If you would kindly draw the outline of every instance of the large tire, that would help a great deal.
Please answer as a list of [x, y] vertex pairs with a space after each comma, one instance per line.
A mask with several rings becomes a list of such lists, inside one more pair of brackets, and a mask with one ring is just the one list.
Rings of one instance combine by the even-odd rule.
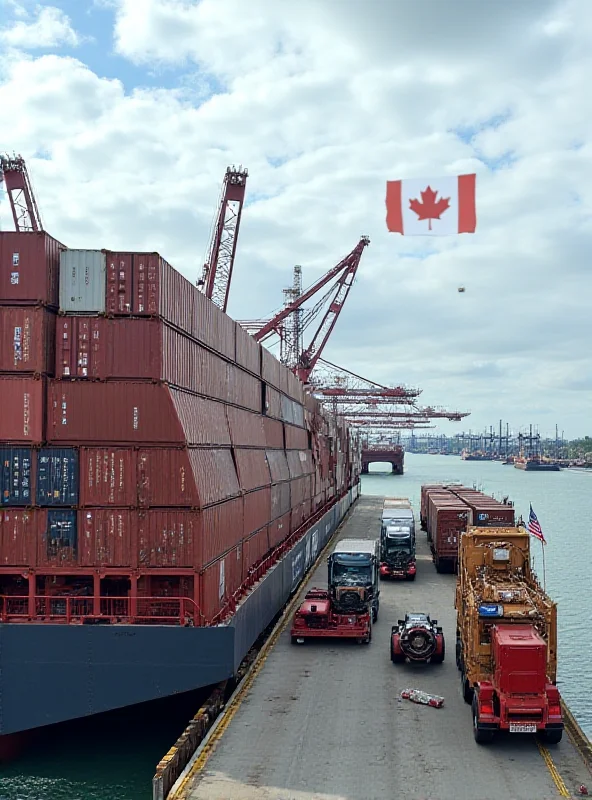
[[553, 729], [549, 730], [545, 730], [540, 732], [540, 736], [543, 742], [547, 744], [558, 744], [562, 739], [563, 733], [563, 729]]
[[413, 574], [411, 575], [406, 575], [406, 580], [411, 581], [415, 581], [416, 575], [417, 574]]
[[441, 654], [435, 654], [431, 659], [431, 663], [438, 664], [439, 664], [443, 663], [445, 656], [445, 641], [443, 637], [442, 642], [442, 650]]
[[438, 556], [435, 556], [434, 563], [435, 563], [435, 567], [437, 572], [440, 573], [444, 572], [443, 566], [442, 565]]
[[391, 648], [390, 646], [391, 661], [396, 664], [403, 663], [405, 662], [405, 655], [402, 653], [398, 654], [394, 652], [392, 641], [391, 637]]
[[461, 671], [461, 690], [463, 698], [466, 703], [470, 705], [473, 702], [474, 692], [473, 688], [470, 684], [465, 675], [464, 671]]
[[479, 744], [486, 744], [491, 742], [494, 736], [494, 731], [489, 729], [483, 729], [479, 727], [478, 720], [478, 711], [477, 698], [473, 696], [472, 706], [473, 730], [475, 742]]
[[379, 606], [377, 603], [376, 607], [373, 607], [372, 612], [372, 623], [376, 623], [379, 613]]

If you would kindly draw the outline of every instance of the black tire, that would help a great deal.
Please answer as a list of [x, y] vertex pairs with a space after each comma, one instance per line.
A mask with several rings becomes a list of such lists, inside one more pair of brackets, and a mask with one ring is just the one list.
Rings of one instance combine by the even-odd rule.
[[299, 638], [295, 636], [291, 636], [291, 642], [294, 646], [295, 645], [299, 644], [298, 639]]
[[485, 744], [489, 743], [493, 740], [494, 734], [494, 730], [480, 728], [478, 723], [477, 702], [476, 697], [474, 697], [472, 703], [473, 731], [475, 742], [479, 744]]
[[436, 556], [434, 561], [436, 570], [439, 574], [440, 573], [444, 572], [444, 570], [441, 563], [439, 558]]
[[416, 575], [417, 574], [413, 574], [411, 575], [406, 575], [406, 580], [411, 581], [415, 581]]
[[465, 675], [464, 670], [461, 673], [461, 690], [463, 698], [466, 703], [470, 705], [473, 702], [474, 692], [473, 688], [470, 684]]
[[379, 608], [377, 605], [376, 607], [372, 609], [372, 623], [376, 623], [379, 613]]
[[404, 663], [405, 661], [405, 655], [401, 653], [402, 654], [396, 654], [393, 649], [392, 640], [391, 638], [391, 646], [390, 650], [391, 660], [394, 664]]
[[438, 664], [439, 664], [443, 663], [445, 656], [445, 641], [443, 638], [442, 643], [442, 650], [441, 654], [435, 654], [431, 659], [431, 663]]
[[540, 737], [543, 742], [547, 744], [558, 744], [562, 739], [563, 733], [563, 729], [553, 729], [549, 730], [545, 730], [540, 732]]

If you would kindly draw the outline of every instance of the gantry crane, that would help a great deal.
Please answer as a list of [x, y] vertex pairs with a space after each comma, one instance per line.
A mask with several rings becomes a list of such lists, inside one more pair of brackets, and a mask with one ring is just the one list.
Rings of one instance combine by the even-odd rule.
[[219, 307], [222, 311], [226, 313], [238, 238], [241, 218], [245, 195], [248, 171], [242, 168], [228, 167], [225, 174], [217, 213], [214, 224], [206, 261], [203, 267], [202, 277], [198, 284], [207, 297]]
[[[275, 333], [285, 342], [289, 339], [289, 344], [284, 346], [284, 359], [303, 383], [308, 383], [309, 377], [316, 365], [333, 330], [355, 278], [364, 248], [370, 243], [369, 237], [363, 235], [354, 249], [341, 261], [308, 289], [300, 293], [299, 272], [295, 274], [295, 281], [285, 306], [271, 319], [265, 322], [256, 321], [243, 324], [246, 329], [253, 331], [253, 336], [257, 341], [262, 342]], [[302, 331], [320, 311], [327, 299], [331, 300], [308, 348], [302, 350], [300, 344]], [[302, 305], [334, 280], [333, 284], [313, 309], [304, 316], [302, 312]]]
[[21, 155], [0, 155], [0, 183], [4, 182], [9, 200], [16, 231], [21, 232], [33, 232], [43, 230], [41, 218], [25, 162]]

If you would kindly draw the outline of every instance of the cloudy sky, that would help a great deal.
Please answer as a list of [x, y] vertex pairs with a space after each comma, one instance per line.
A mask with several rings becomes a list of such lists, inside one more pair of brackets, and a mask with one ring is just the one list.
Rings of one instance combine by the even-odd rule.
[[[282, 288], [291, 283], [293, 264], [301, 264], [307, 286], [354, 248], [362, 233], [370, 236], [358, 277], [325, 355], [332, 361], [381, 382], [423, 387], [422, 402], [473, 412], [465, 424], [444, 423], [444, 432], [481, 429], [504, 418], [516, 429], [531, 422], [550, 434], [557, 423], [570, 436], [591, 434], [592, 367], [590, 353], [592, 277], [592, 2], [588, 0], [297, 0], [54, 0], [50, 3], [0, 0], [0, 149], [22, 153], [29, 164], [45, 227], [70, 247], [158, 250], [191, 280], [199, 277], [225, 167], [235, 163], [249, 167], [248, 203], [245, 207], [229, 312], [237, 319], [264, 317], [282, 304]], [[388, 234], [385, 223], [385, 180], [458, 174], [477, 172], [478, 233], [429, 239]], [[1, 227], [11, 229], [5, 197], [0, 204]]]

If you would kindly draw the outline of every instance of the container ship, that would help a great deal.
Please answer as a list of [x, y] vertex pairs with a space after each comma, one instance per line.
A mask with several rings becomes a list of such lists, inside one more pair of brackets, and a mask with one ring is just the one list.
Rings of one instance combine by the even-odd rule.
[[326, 411], [295, 375], [158, 254], [68, 249], [45, 232], [0, 232], [0, 708], [0, 750], [7, 754], [24, 731], [196, 689], [233, 677], [249, 648], [289, 599], [359, 493], [361, 454], [358, 434]]

